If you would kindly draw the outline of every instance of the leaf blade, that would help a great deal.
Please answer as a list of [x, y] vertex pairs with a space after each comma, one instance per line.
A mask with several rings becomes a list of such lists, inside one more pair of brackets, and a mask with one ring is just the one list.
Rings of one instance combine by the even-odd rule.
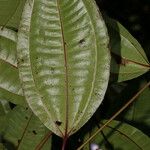
[[[115, 120], [109, 124], [106, 128], [103, 129], [103, 132], [99, 133], [100, 134], [96, 136], [95, 139], [92, 140], [91, 143], [95, 143], [100, 146], [101, 149], [119, 149], [126, 150], [126, 149], [130, 150], [134, 149], [139, 150], [143, 149], [144, 150], [148, 150], [150, 142], [148, 141], [150, 141], [147, 135], [143, 134], [141, 131], [134, 127], [128, 124], [126, 124], [122, 122], [116, 121]], [[90, 131], [86, 138], [96, 131], [98, 127], [96, 127]], [[88, 150], [89, 148], [89, 144], [86, 148], [83, 148]], [[99, 125], [101, 126], [103, 123]], [[85, 140], [86, 142], [86, 139]]]
[[4, 30], [0, 30], [0, 73], [1, 71], [0, 78], [0, 98], [6, 100], [10, 101], [13, 103], [21, 105], [26, 105], [23, 95], [23, 94], [19, 78], [19, 72], [17, 66], [17, 58], [16, 49], [17, 33], [9, 29], [5, 28], [2, 29]]
[[10, 0], [6, 1], [0, 1], [0, 18], [1, 18], [0, 22], [0, 26], [6, 27], [16, 30], [18, 29], [19, 24], [21, 16], [21, 14], [25, 1], [26, 0], [15, 0], [13, 1]]
[[[6, 129], [4, 133], [4, 140], [8, 141], [13, 144], [14, 147], [18, 150], [22, 150], [22, 149], [26, 150], [31, 149], [35, 149], [36, 147], [48, 132], [50, 132], [39, 120], [36, 116], [34, 116], [30, 109], [16, 106], [18, 107], [15, 108], [8, 114], [7, 119], [7, 126], [5, 127]], [[48, 139], [49, 144], [43, 149], [50, 149], [50, 141]]]
[[137, 77], [149, 71], [150, 69], [150, 64], [143, 49], [139, 43], [120, 23], [106, 16], [105, 15], [105, 20], [108, 27], [108, 29], [110, 37], [110, 45], [112, 56], [111, 68], [112, 80], [114, 79], [115, 80], [119, 82], [120, 82], [132, 79]]
[[[42, 4], [38, 1], [29, 1], [32, 3], [26, 3], [26, 8], [23, 14], [18, 40], [18, 55], [20, 60], [24, 60], [19, 62], [20, 75], [23, 82], [23, 86], [28, 103], [34, 112], [42, 121], [45, 125], [62, 138], [66, 133], [68, 136], [80, 128], [91, 116], [102, 100], [107, 86], [109, 74], [109, 65], [110, 59], [108, 49], [107, 50], [108, 39], [104, 22], [95, 9], [96, 7], [94, 2], [89, 0], [79, 1], [56, 1], [48, 2], [43, 1]], [[84, 32], [82, 30], [84, 24], [88, 22], [89, 21]], [[76, 29], [73, 27], [73, 23], [75, 23], [80, 27]], [[52, 11], [52, 14], [47, 13], [49, 9]], [[74, 10], [72, 15], [71, 13], [72, 7]], [[97, 56], [103, 56], [100, 60]], [[93, 104], [93, 107], [89, 107], [89, 104]], [[74, 12], [76, 12], [80, 15], [75, 15]], [[64, 7], [67, 3], [69, 7]], [[71, 17], [73, 21], [69, 21]], [[92, 38], [94, 42], [90, 42]], [[100, 74], [101, 79], [98, 78]], [[85, 67], [84, 71], [81, 70]], [[85, 112], [89, 109], [88, 113]], [[32, 11], [34, 12], [32, 17]], [[48, 26], [50, 30], [47, 30]], [[79, 37], [80, 33], [82, 37]], [[43, 48], [43, 51], [39, 50]], [[58, 78], [54, 77], [58, 75]], [[80, 92], [78, 89], [80, 86]], [[104, 72], [101, 71], [102, 68]], [[88, 73], [91, 72], [91, 75]], [[86, 89], [87, 95], [85, 92]]]

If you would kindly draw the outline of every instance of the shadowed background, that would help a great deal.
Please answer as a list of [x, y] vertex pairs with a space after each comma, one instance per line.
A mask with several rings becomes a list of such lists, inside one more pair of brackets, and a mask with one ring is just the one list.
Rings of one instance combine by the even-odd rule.
[[146, 52], [149, 59], [150, 59], [150, 40], [149, 36], [150, 32], [150, 0], [96, 0], [97, 3], [102, 11], [103, 11], [111, 17], [117, 20], [126, 27], [135, 38], [139, 41]]

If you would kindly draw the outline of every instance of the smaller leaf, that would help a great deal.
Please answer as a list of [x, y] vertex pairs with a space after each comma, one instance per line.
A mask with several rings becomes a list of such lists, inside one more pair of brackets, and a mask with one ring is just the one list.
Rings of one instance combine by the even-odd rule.
[[0, 73], [1, 71], [0, 78], [0, 97], [2, 100], [4, 99], [16, 104], [22, 105], [26, 105], [23, 94], [19, 78], [19, 74], [17, 66], [16, 45], [17, 37], [17, 33], [9, 29], [5, 28], [2, 30], [0, 30]]
[[[30, 110], [29, 108], [18, 107], [17, 105], [8, 115], [7, 118], [7, 124], [4, 135], [4, 140], [9, 142], [10, 143], [18, 150], [32, 150], [36, 148], [42, 141], [45, 136], [50, 132], [39, 120]], [[48, 139], [48, 143], [46, 147], [44, 145], [44, 150], [49, 150], [50, 148], [50, 142]]]
[[15, 1], [8, 0], [10, 1], [6, 0], [8, 1], [3, 0], [1, 1], [0, 2], [0, 19], [1, 17], [0, 21], [0, 25], [2, 25], [2, 26], [7, 24], [12, 17], [12, 16], [15, 12], [18, 4], [19, 4], [19, 0], [13, 0]]
[[23, 7], [25, 2], [25, 0], [1, 0], [0, 3], [0, 26], [3, 26], [15, 29], [16, 30], [17, 30], [19, 25], [20, 19], [22, 12]]
[[0, 101], [6, 100], [14, 104], [16, 104], [22, 106], [27, 106], [27, 104], [25, 100], [24, 96], [21, 96], [8, 91], [4, 89], [0, 88]]
[[150, 65], [147, 58], [145, 53], [143, 49], [136, 39], [118, 22], [105, 16], [106, 23], [108, 27], [108, 31], [110, 36], [110, 45], [112, 57], [111, 66], [111, 71], [112, 79], [117, 81], [120, 82], [132, 79], [137, 77], [145, 73], [150, 70]]
[[0, 58], [1, 60], [6, 62], [15, 67], [17, 67], [17, 58], [16, 47], [17, 37], [17, 33], [12, 30], [5, 28], [4, 28], [0, 30]]
[[[150, 144], [150, 140], [148, 136], [144, 134], [139, 130], [127, 124], [117, 121], [112, 121], [109, 125], [104, 128], [102, 132], [97, 135], [91, 142], [90, 144], [85, 147], [84, 146], [84, 150], [89, 150], [91, 143], [95, 143], [95, 144], [99, 145], [100, 148], [104, 150], [142, 150], [149, 150]], [[92, 135], [97, 130], [99, 125], [93, 129], [86, 134], [84, 141]], [[100, 125], [102, 125], [101, 123]]]

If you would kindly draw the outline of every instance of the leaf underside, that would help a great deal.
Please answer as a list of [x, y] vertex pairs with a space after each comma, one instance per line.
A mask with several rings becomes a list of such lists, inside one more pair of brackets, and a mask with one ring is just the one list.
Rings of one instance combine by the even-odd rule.
[[16, 104], [23, 105], [25, 105], [25, 103], [21, 86], [19, 78], [19, 72], [17, 66], [17, 58], [16, 47], [17, 37], [17, 33], [9, 29], [5, 28], [4, 27], [1, 31], [0, 29], [0, 74], [0, 99], [3, 100], [3, 99], [6, 100], [10, 101]]
[[26, 2], [18, 35], [18, 44], [17, 48], [18, 54], [19, 72], [23, 85], [24, 92], [28, 103], [33, 111], [48, 128], [56, 134], [62, 137], [71, 135], [84, 125], [97, 109], [103, 98], [108, 84], [110, 59], [109, 52], [107, 48], [108, 44], [108, 40], [106, 28], [102, 18], [101, 17], [94, 2], [90, 0], [51, 0], [53, 1], [38, 0], [34, 1], [30, 0]]

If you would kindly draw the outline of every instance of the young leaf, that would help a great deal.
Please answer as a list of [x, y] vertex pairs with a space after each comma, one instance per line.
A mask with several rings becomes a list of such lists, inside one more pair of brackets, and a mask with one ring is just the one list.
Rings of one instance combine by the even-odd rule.
[[150, 64], [143, 49], [136, 39], [118, 22], [105, 16], [106, 23], [108, 27], [108, 31], [110, 36], [110, 45], [112, 57], [111, 66], [111, 73], [114, 81], [115, 79], [119, 82], [120, 82], [132, 79], [137, 77], [145, 73], [150, 70]]
[[30, 0], [26, 2], [22, 17], [18, 35], [18, 48], [19, 72], [22, 81], [26, 99], [33, 111], [48, 128], [61, 137], [69, 136], [83, 126], [94, 113], [102, 101], [107, 87], [109, 75], [109, 68], [110, 58], [108, 48], [108, 38], [106, 28], [103, 19], [99, 14], [96, 5], [93, 0], [55, 0], [51, 1], [39, 0]]
[[[49, 132], [50, 132], [39, 120], [30, 110], [30, 109], [18, 106], [17, 106], [8, 114], [7, 119], [7, 125], [5, 129], [4, 136], [4, 140], [7, 142], [11, 143], [16, 150], [32, 150], [37, 148], [38, 146]], [[51, 146], [51, 142], [49, 138], [47, 142], [47, 143], [43, 148], [43, 150], [49, 150]]]
[[19, 78], [19, 74], [17, 66], [16, 46], [17, 37], [17, 33], [9, 29], [5, 28], [2, 30], [0, 30], [0, 73], [1, 71], [0, 78], [0, 97], [2, 101], [4, 99], [16, 104], [24, 105], [26, 104], [24, 98]]
[[[89, 148], [92, 143], [98, 144], [97, 145], [101, 148], [99, 149], [106, 150], [106, 149], [113, 150], [149, 150], [150, 144], [150, 140], [148, 136], [144, 134], [139, 130], [127, 124], [117, 121], [113, 121], [103, 129], [103, 131], [96, 136], [95, 139], [92, 140], [90, 144], [83, 148], [85, 149], [82, 150], [90, 150]], [[91, 132], [88, 128], [88, 134], [86, 135], [84, 140], [86, 141], [86, 138], [88, 138], [97, 130], [99, 125], [98, 126], [91, 130]], [[100, 126], [102, 125], [101, 123]]]

